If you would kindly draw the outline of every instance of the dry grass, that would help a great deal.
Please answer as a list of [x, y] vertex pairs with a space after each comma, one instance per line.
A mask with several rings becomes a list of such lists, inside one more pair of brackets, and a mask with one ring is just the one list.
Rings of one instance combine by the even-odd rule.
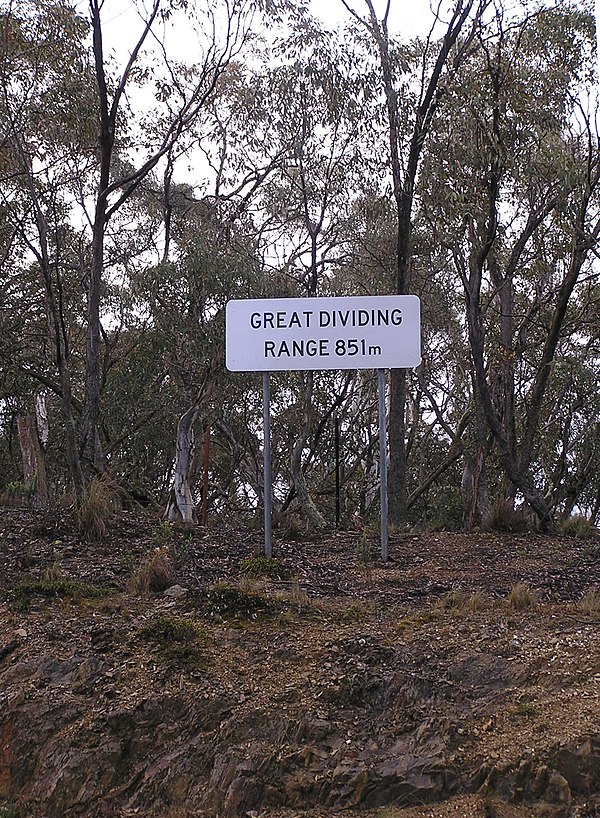
[[514, 611], [521, 611], [534, 608], [537, 604], [539, 600], [535, 591], [531, 590], [527, 584], [523, 583], [517, 583], [511, 590], [507, 600], [508, 608]]
[[595, 528], [589, 520], [581, 515], [572, 515], [562, 521], [559, 527], [559, 532], [562, 536], [587, 540], [592, 538], [595, 534]]
[[83, 499], [76, 512], [77, 527], [81, 537], [88, 542], [95, 542], [105, 539], [119, 502], [119, 487], [109, 476], [102, 475], [93, 479]]
[[521, 509], [515, 509], [510, 501], [506, 500], [502, 500], [494, 504], [485, 514], [482, 519], [481, 526], [484, 531], [488, 531], [517, 534], [529, 532], [535, 527], [531, 516]]
[[579, 609], [585, 613], [595, 616], [600, 615], [600, 589], [596, 586], [591, 586], [585, 593], [578, 603]]
[[146, 556], [130, 581], [128, 590], [139, 596], [146, 597], [153, 593], [161, 593], [174, 584], [174, 574], [172, 562], [168, 546], [162, 546], [153, 550]]
[[490, 601], [484, 592], [478, 591], [470, 594], [467, 592], [459, 589], [455, 589], [442, 597], [439, 604], [441, 608], [455, 612], [460, 612], [465, 613], [478, 611], [483, 609], [489, 605]]

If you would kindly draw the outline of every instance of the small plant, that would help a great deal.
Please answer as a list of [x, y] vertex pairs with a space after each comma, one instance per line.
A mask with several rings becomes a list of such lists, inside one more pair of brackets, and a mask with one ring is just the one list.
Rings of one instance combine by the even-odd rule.
[[563, 520], [559, 527], [559, 532], [562, 536], [586, 540], [591, 539], [595, 533], [595, 528], [588, 519], [580, 515], [572, 515]]
[[169, 542], [172, 536], [172, 531], [170, 522], [167, 520], [161, 520], [152, 533], [152, 542], [156, 547], [160, 547]]
[[512, 714], [517, 717], [521, 717], [526, 718], [534, 716], [536, 713], [536, 709], [534, 705], [530, 702], [522, 701], [517, 701], [512, 710]]
[[12, 609], [19, 612], [26, 612], [29, 608], [33, 597], [81, 600], [92, 599], [98, 599], [108, 594], [108, 589], [85, 583], [60, 578], [58, 579], [44, 579], [40, 581], [19, 583], [9, 594], [9, 604]]
[[42, 574], [42, 580], [49, 583], [58, 582], [63, 579], [63, 574], [60, 559], [56, 558], [52, 564], [45, 569]]
[[364, 573], [366, 580], [369, 581], [371, 577], [372, 562], [373, 562], [371, 547], [371, 541], [367, 532], [363, 532], [363, 533], [357, 542], [355, 548], [355, 556], [358, 563]]
[[301, 587], [297, 577], [292, 581], [289, 593], [289, 598], [291, 603], [298, 606], [306, 606], [311, 604], [311, 599], [307, 591]]
[[279, 559], [265, 556], [254, 556], [243, 561], [240, 566], [240, 569], [243, 574], [254, 577], [265, 577], [270, 579], [281, 580], [287, 578], [290, 572], [287, 568]]
[[521, 611], [535, 607], [538, 601], [537, 594], [529, 588], [529, 586], [524, 583], [517, 583], [512, 589], [509, 595], [507, 602], [509, 609], [516, 611]]
[[586, 557], [595, 559], [600, 557], [600, 543], [596, 542], [595, 543], [586, 545], [582, 550], [582, 554]]
[[132, 578], [129, 584], [130, 591], [135, 594], [144, 597], [154, 593], [161, 593], [174, 584], [174, 573], [168, 545], [154, 549], [146, 556]]
[[439, 619], [441, 615], [439, 608], [435, 609], [430, 609], [418, 612], [414, 614], [410, 614], [404, 617], [398, 622], [397, 626], [398, 632], [410, 631], [423, 625], [429, 624]]
[[207, 596], [210, 608], [221, 615], [238, 618], [256, 618], [259, 613], [263, 614], [273, 612], [274, 604], [269, 598], [262, 594], [254, 591], [246, 591], [240, 588], [225, 584], [217, 584], [210, 589]]
[[287, 513], [281, 522], [281, 526], [282, 536], [286, 539], [294, 541], [301, 541], [306, 539], [308, 532], [306, 523], [299, 515], [291, 513]]
[[104, 539], [113, 520], [118, 493], [118, 488], [115, 482], [106, 476], [94, 477], [82, 500], [77, 509], [76, 515], [77, 527], [82, 538], [89, 542], [96, 542]]
[[464, 590], [456, 589], [451, 591], [443, 597], [441, 598], [440, 603], [441, 607], [447, 610], [455, 611], [456, 612], [465, 610], [468, 606], [469, 596]]
[[206, 664], [202, 646], [207, 641], [207, 634], [194, 622], [187, 619], [168, 616], [155, 616], [138, 630], [137, 635], [139, 639], [149, 643], [154, 647], [161, 658], [170, 664], [179, 668], [187, 667], [197, 668]]
[[0, 802], [0, 818], [25, 818], [25, 813], [22, 808], [12, 802], [13, 801], [7, 802]]
[[522, 509], [515, 509], [511, 501], [507, 500], [503, 500], [496, 503], [484, 514], [481, 522], [481, 526], [484, 531], [517, 534], [530, 532], [533, 526], [531, 517]]
[[0, 505], [7, 507], [19, 507], [25, 505], [29, 505], [35, 494], [35, 485], [19, 481], [8, 482], [3, 492], [0, 495]]
[[587, 614], [596, 616], [600, 614], [600, 589], [596, 586], [591, 586], [585, 593], [578, 604], [579, 609]]

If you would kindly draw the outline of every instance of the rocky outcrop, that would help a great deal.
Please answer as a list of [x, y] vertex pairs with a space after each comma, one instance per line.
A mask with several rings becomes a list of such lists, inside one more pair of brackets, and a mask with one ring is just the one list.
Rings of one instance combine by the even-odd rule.
[[[545, 758], [527, 757], [510, 764], [485, 762], [472, 777], [465, 776], [457, 759], [457, 723], [451, 719], [415, 718], [420, 706], [456, 689], [417, 681], [413, 675], [388, 669], [385, 656], [365, 666], [369, 672], [344, 679], [340, 662], [336, 665], [334, 693], [354, 691], [340, 712], [347, 715], [335, 721], [308, 714], [303, 718], [275, 719], [269, 709], [248, 710], [243, 718], [236, 711], [232, 696], [192, 699], [188, 696], [162, 696], [157, 690], [131, 705], [111, 703], [115, 674], [104, 659], [94, 656], [63, 659], [45, 655], [37, 661], [14, 661], [0, 675], [2, 706], [0, 713], [0, 796], [26, 799], [31, 806], [44, 805], [44, 816], [111, 816], [121, 809], [157, 816], [171, 803], [210, 814], [234, 817], [265, 808], [322, 806], [331, 810], [399, 804], [406, 805], [436, 802], [460, 791], [477, 790], [514, 804], [529, 803], [541, 817], [569, 818], [574, 797], [594, 797], [600, 789], [600, 735], [589, 735], [557, 747]], [[459, 685], [477, 700], [507, 685], [517, 671], [506, 663], [482, 655], [451, 664], [448, 684]], [[400, 703], [413, 713], [400, 733], [380, 729], [381, 719]], [[364, 715], [364, 707], [372, 708], [373, 735], [353, 733], [347, 727]]]

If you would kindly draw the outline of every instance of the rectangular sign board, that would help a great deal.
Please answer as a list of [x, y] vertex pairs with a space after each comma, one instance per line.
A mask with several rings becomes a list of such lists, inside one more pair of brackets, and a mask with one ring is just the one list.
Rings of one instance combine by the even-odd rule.
[[420, 364], [420, 300], [414, 295], [371, 296], [231, 300], [226, 304], [226, 366], [231, 371], [262, 371], [412, 368]]

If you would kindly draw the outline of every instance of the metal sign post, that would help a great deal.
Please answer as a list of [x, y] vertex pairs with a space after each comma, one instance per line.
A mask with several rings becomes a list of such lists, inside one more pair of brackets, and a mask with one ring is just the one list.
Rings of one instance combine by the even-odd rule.
[[378, 375], [379, 417], [380, 465], [380, 507], [381, 549], [381, 559], [385, 564], [388, 560], [388, 504], [387, 481], [387, 450], [385, 384], [385, 370], [379, 369]]
[[264, 444], [263, 448], [264, 462], [264, 552], [266, 557], [272, 557], [272, 487], [271, 464], [271, 445], [270, 422], [270, 376], [268, 372], [263, 372], [263, 426]]

